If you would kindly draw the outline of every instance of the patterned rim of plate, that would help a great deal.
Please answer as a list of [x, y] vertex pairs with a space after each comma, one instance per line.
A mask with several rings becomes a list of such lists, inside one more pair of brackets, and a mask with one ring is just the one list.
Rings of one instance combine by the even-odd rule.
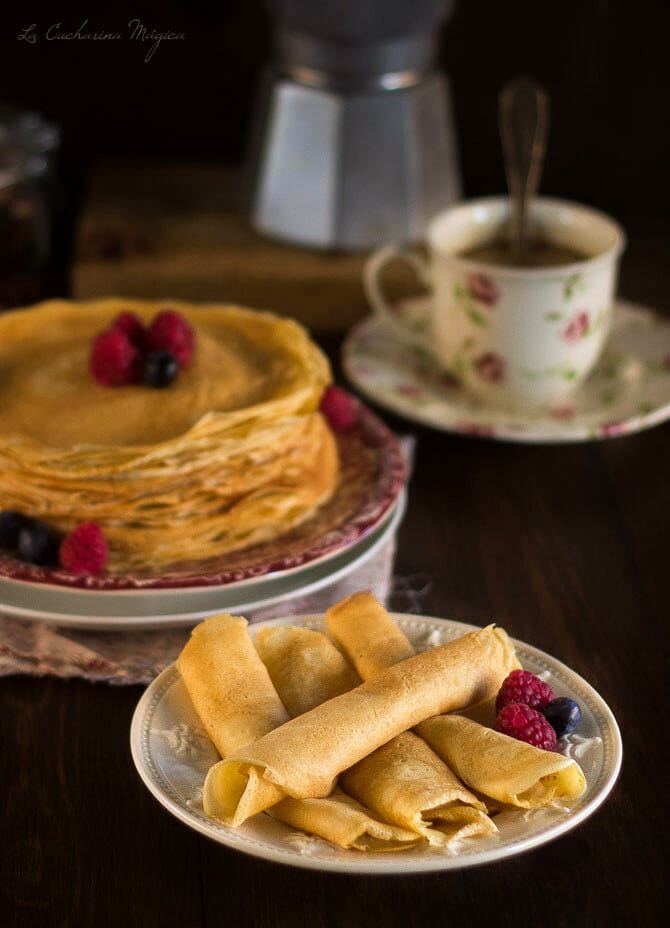
[[[670, 418], [670, 322], [651, 309], [619, 301], [616, 308], [610, 339], [595, 371], [570, 401], [545, 411], [532, 411], [495, 409], [467, 396], [454, 378], [439, 369], [428, 353], [401, 342], [390, 333], [376, 317], [368, 317], [351, 330], [342, 349], [343, 366], [348, 379], [371, 400], [401, 416], [440, 430], [478, 437], [528, 443], [576, 442], [609, 438], [634, 433], [659, 424]], [[400, 302], [398, 310], [416, 322], [425, 317], [429, 300], [421, 297]]]
[[[171, 814], [196, 831], [234, 849], [272, 861], [310, 869], [354, 873], [396, 874], [458, 869], [492, 862], [522, 853], [556, 838], [580, 824], [600, 807], [616, 783], [622, 760], [621, 736], [613, 714], [602, 698], [582, 677], [546, 653], [522, 642], [513, 640], [522, 664], [537, 673], [547, 674], [551, 683], [578, 700], [583, 710], [583, 725], [591, 726], [599, 737], [597, 769], [587, 780], [587, 792], [561, 817], [548, 823], [540, 821], [521, 839], [487, 839], [488, 847], [477, 852], [476, 843], [485, 839], [472, 839], [466, 850], [450, 856], [425, 847], [389, 854], [372, 855], [336, 848], [321, 839], [303, 836], [308, 848], [291, 846], [291, 829], [264, 816], [256, 816], [262, 822], [260, 834], [250, 826], [254, 819], [237, 829], [230, 829], [208, 818], [195, 798], [182, 796], [171, 780], [165, 764], [158, 760], [152, 747], [152, 722], [164, 699], [181, 679], [175, 664], [165, 669], [147, 689], [139, 701], [132, 719], [130, 734], [131, 753], [139, 775], [151, 793]], [[450, 620], [395, 613], [394, 618], [419, 650], [435, 644], [429, 637], [437, 635], [441, 644], [477, 627]], [[293, 624], [322, 630], [326, 627], [322, 614], [269, 620], [249, 627], [253, 637], [260, 627]], [[180, 722], [180, 727], [191, 730], [182, 734], [186, 743], [205, 745], [210, 763], [218, 757], [206, 734]], [[188, 762], [181, 756], [178, 763], [182, 767]], [[199, 771], [197, 778], [201, 783], [204, 775]]]
[[403, 453], [394, 434], [371, 410], [360, 403], [357, 425], [346, 432], [336, 434], [342, 469], [340, 482], [332, 498], [310, 519], [290, 532], [272, 541], [206, 561], [182, 564], [163, 570], [159, 575], [143, 572], [95, 577], [74, 575], [61, 568], [31, 565], [6, 555], [0, 555], [0, 576], [8, 579], [99, 591], [169, 589], [217, 586], [258, 578], [270, 573], [290, 571], [323, 559], [348, 547], [378, 525], [394, 503], [407, 477]]

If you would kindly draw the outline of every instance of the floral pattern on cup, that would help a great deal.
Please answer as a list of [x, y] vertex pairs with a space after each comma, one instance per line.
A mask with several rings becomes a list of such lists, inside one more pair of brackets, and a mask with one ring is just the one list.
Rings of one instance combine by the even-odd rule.
[[563, 295], [565, 300], [569, 301], [576, 293], [585, 289], [585, 287], [581, 273], [576, 273], [567, 277], [563, 285]]
[[555, 406], [548, 409], [549, 415], [554, 419], [561, 421], [569, 421], [575, 416], [575, 410], [574, 406], [566, 405], [561, 406]]
[[585, 311], [581, 311], [574, 316], [563, 331], [562, 335], [565, 340], [571, 342], [575, 342], [589, 334], [589, 314]]
[[500, 292], [498, 287], [490, 277], [480, 273], [475, 273], [468, 275], [466, 282], [468, 288], [473, 298], [480, 303], [490, 308], [495, 307], [500, 298]]
[[505, 362], [500, 356], [493, 352], [486, 352], [474, 361], [474, 366], [481, 378], [491, 383], [498, 384], [504, 381], [506, 374], [506, 367]]
[[448, 371], [444, 371], [439, 374], [439, 382], [445, 387], [451, 389], [462, 389], [462, 381], [454, 374]]

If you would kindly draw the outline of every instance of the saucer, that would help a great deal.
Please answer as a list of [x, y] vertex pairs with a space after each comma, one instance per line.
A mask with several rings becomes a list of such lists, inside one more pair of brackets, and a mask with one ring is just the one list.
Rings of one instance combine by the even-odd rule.
[[[617, 301], [609, 341], [595, 371], [567, 401], [559, 406], [539, 410], [493, 408], [466, 393], [455, 378], [441, 369], [427, 352], [401, 341], [376, 317], [368, 317], [351, 330], [343, 347], [343, 366], [349, 380], [365, 395], [378, 404], [406, 418], [444, 431], [519, 442], [573, 442], [607, 438], [637, 432], [670, 419], [670, 321], [649, 309]], [[397, 307], [411, 326], [421, 326], [427, 317], [431, 299], [425, 296], [404, 301]]]

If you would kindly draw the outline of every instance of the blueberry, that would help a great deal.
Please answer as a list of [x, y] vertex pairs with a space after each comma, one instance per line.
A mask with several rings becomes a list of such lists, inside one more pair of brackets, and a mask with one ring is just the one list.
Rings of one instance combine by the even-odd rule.
[[8, 550], [15, 551], [18, 543], [18, 539], [21, 529], [27, 525], [29, 520], [20, 513], [12, 510], [0, 511], [0, 547]]
[[31, 521], [21, 529], [18, 536], [17, 549], [18, 555], [21, 559], [33, 564], [56, 564], [58, 559], [59, 539], [52, 529], [43, 523], [36, 521]]
[[148, 354], [143, 366], [142, 377], [144, 383], [155, 388], [162, 389], [168, 387], [175, 379], [178, 373], [179, 367], [178, 363], [174, 355], [167, 351], [161, 350], [155, 350]]
[[573, 699], [566, 697], [561, 697], [552, 701], [547, 704], [540, 710], [550, 724], [554, 729], [558, 738], [571, 733], [578, 727], [581, 721], [581, 711], [579, 706]]

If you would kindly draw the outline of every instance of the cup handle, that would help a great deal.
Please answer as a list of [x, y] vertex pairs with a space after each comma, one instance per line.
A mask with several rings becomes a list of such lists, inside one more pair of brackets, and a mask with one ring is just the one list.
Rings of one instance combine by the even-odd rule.
[[427, 262], [420, 256], [394, 245], [390, 245], [382, 248], [372, 255], [365, 265], [363, 273], [363, 283], [366, 296], [375, 314], [387, 324], [403, 341], [412, 343], [432, 353], [433, 347], [431, 339], [427, 336], [413, 330], [398, 317], [388, 304], [382, 292], [379, 280], [379, 276], [384, 266], [392, 260], [405, 260], [414, 268], [420, 281], [429, 288], [431, 287], [430, 272]]

